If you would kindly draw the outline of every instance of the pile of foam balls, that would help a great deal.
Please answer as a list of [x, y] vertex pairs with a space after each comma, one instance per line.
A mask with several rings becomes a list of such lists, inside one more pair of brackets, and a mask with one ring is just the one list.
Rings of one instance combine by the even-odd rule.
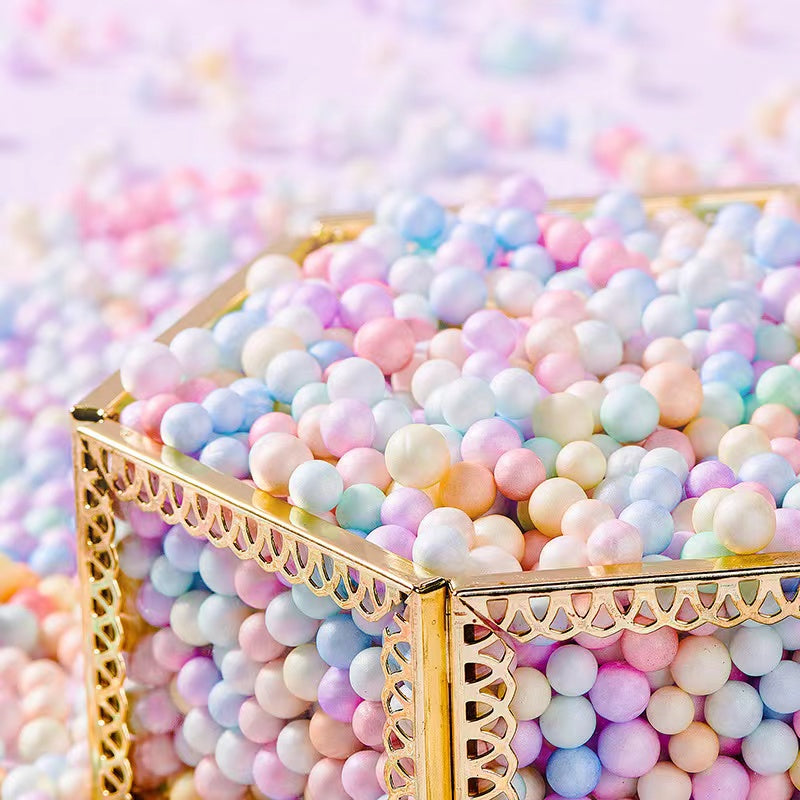
[[[122, 382], [134, 400], [122, 410], [121, 423], [446, 577], [800, 550], [800, 356], [800, 209], [790, 197], [777, 197], [763, 209], [739, 202], [724, 206], [709, 223], [676, 208], [647, 217], [640, 198], [620, 191], [603, 195], [585, 220], [550, 209], [537, 181], [517, 176], [500, 184], [494, 205], [472, 204], [453, 214], [428, 197], [398, 193], [386, 197], [357, 241], [323, 246], [298, 263], [285, 255], [267, 255], [252, 263], [247, 278], [248, 298], [209, 329], [185, 329], [169, 343], [133, 346], [122, 363]], [[143, 687], [133, 716], [140, 732], [135, 757], [145, 786], [175, 775], [172, 797], [226, 800], [242, 797], [247, 786], [276, 800], [299, 797], [376, 800], [384, 795], [380, 647], [382, 627], [310, 594], [131, 508], [120, 566], [140, 584], [136, 606], [157, 633], [142, 640], [131, 658], [132, 680]], [[800, 621], [790, 618], [773, 626], [703, 627], [681, 636], [673, 629], [517, 645], [513, 710], [520, 724], [513, 745], [520, 767], [513, 784], [521, 800], [570, 798], [712, 800], [721, 789], [733, 800], [787, 800], [800, 784]]]

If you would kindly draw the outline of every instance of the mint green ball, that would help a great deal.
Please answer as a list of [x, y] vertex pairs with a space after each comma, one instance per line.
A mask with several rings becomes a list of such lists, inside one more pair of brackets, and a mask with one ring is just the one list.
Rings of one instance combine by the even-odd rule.
[[381, 525], [380, 512], [385, 496], [383, 492], [372, 484], [355, 484], [344, 490], [335, 511], [338, 525], [344, 528], [370, 532]]
[[733, 553], [721, 544], [713, 531], [703, 531], [695, 534], [686, 541], [681, 552], [681, 559], [705, 559], [721, 557], [733, 555]]
[[607, 434], [619, 442], [629, 443], [643, 440], [655, 430], [659, 421], [660, 411], [657, 401], [647, 390], [636, 384], [627, 384], [612, 390], [603, 400], [600, 410], [600, 421]]
[[745, 404], [739, 392], [731, 385], [722, 381], [713, 381], [703, 384], [703, 401], [699, 416], [717, 418], [730, 427], [737, 426], [743, 422], [745, 411]]
[[795, 414], [800, 414], [800, 371], [789, 365], [784, 364], [767, 369], [759, 378], [756, 388], [756, 397], [761, 405], [772, 403], [781, 404], [787, 407]]

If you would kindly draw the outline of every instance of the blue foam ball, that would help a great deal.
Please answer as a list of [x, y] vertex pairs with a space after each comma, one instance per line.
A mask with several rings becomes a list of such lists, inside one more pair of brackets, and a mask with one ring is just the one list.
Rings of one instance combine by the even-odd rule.
[[551, 755], [547, 763], [546, 772], [547, 782], [554, 791], [565, 798], [581, 798], [586, 796], [595, 789], [599, 781], [602, 767], [598, 756], [588, 747], [584, 745], [574, 749], [557, 749]]
[[220, 388], [212, 391], [202, 400], [202, 405], [210, 415], [213, 428], [216, 433], [225, 434], [236, 432], [240, 429], [244, 420], [244, 404], [241, 396], [233, 390], [226, 388]]
[[320, 656], [329, 666], [341, 669], [349, 669], [349, 665], [357, 654], [371, 645], [371, 638], [357, 627], [349, 615], [339, 614], [323, 620], [317, 632], [316, 639], [316, 647]]
[[619, 518], [637, 528], [640, 533], [644, 546], [644, 555], [660, 554], [670, 545], [674, 532], [674, 522], [670, 513], [667, 509], [651, 500], [637, 500], [622, 511]]
[[671, 471], [663, 467], [653, 467], [640, 471], [631, 481], [629, 492], [631, 501], [644, 500], [650, 500], [662, 506], [670, 512], [677, 506], [682, 497], [683, 488], [680, 479]]

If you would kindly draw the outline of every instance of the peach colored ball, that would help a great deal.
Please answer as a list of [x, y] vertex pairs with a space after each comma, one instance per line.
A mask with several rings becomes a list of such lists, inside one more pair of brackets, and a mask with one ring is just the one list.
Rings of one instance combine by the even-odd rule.
[[680, 502], [678, 506], [674, 509], [671, 515], [673, 519], [675, 531], [689, 531], [693, 530], [692, 521], [692, 517], [693, 511], [699, 498], [689, 498]]
[[660, 424], [672, 428], [684, 426], [699, 413], [703, 400], [702, 384], [698, 375], [691, 367], [676, 362], [663, 362], [647, 370], [640, 381], [640, 385], [653, 395], [659, 404], [660, 412]]
[[535, 435], [553, 439], [563, 446], [570, 442], [590, 439], [594, 428], [594, 420], [591, 408], [587, 402], [580, 398], [564, 392], [544, 396], [532, 411], [532, 422]]
[[282, 432], [297, 436], [297, 425], [294, 419], [287, 414], [279, 412], [269, 412], [256, 419], [251, 428], [248, 437], [251, 448], [256, 441], [268, 433], [275, 432]]
[[654, 766], [652, 770], [639, 778], [637, 784], [637, 795], [640, 800], [689, 800], [692, 792], [692, 782], [688, 774], [673, 764], [667, 761], [661, 761]]
[[731, 551], [738, 554], [748, 554], [755, 553], [769, 545], [775, 535], [776, 519], [774, 507], [760, 494], [750, 491], [733, 491], [721, 499], [714, 512], [712, 529], [721, 543]]
[[723, 421], [712, 417], [698, 417], [687, 425], [683, 431], [690, 443], [698, 460], [703, 460], [717, 455], [719, 444], [723, 436], [728, 432], [729, 428]]
[[438, 332], [431, 338], [428, 348], [428, 354], [430, 358], [441, 358], [450, 361], [458, 366], [462, 366], [469, 353], [463, 343], [461, 332], [459, 328], [449, 328]]
[[782, 456], [788, 460], [792, 467], [795, 473], [800, 472], [800, 442], [796, 438], [778, 437], [771, 440], [771, 447], [772, 451]]
[[654, 339], [646, 348], [642, 357], [642, 364], [647, 370], [660, 363], [670, 362], [681, 364], [688, 367], [692, 367], [693, 359], [688, 347], [678, 338], [665, 336]]
[[426, 360], [424, 355], [420, 353], [415, 353], [407, 365], [401, 369], [392, 374], [390, 379], [391, 387], [394, 392], [410, 392], [411, 386], [411, 382], [416, 371]]
[[753, 424], [743, 424], [734, 427], [724, 434], [719, 443], [718, 452], [719, 460], [737, 473], [743, 464], [750, 456], [762, 453], [770, 452], [771, 448], [769, 437], [765, 431]]
[[274, 432], [265, 435], [256, 442], [250, 453], [250, 466], [253, 479], [258, 488], [275, 495], [282, 496], [288, 495], [288, 483], [292, 473], [297, 466], [313, 459], [313, 453], [304, 442], [288, 433]]
[[693, 721], [683, 732], [674, 735], [669, 739], [668, 751], [673, 764], [688, 773], [697, 773], [709, 768], [719, 756], [719, 741], [717, 735], [710, 726], [702, 722]]
[[328, 407], [327, 405], [318, 405], [312, 407], [304, 412], [298, 423], [297, 437], [311, 450], [315, 458], [327, 459], [332, 458], [332, 454], [325, 444], [322, 437], [320, 426], [322, 417]]
[[546, 479], [546, 470], [540, 458], [534, 453], [526, 448], [517, 448], [504, 452], [497, 460], [494, 470], [494, 477], [499, 491], [508, 498], [517, 502], [527, 500], [535, 488]]
[[572, 480], [585, 490], [593, 489], [604, 477], [606, 470], [606, 459], [603, 453], [596, 444], [586, 441], [573, 441], [564, 446], [556, 458], [556, 471], [558, 476]]
[[339, 460], [336, 467], [343, 480], [345, 489], [354, 484], [366, 483], [371, 484], [385, 492], [393, 481], [387, 469], [383, 454], [372, 448], [361, 447], [353, 449], [345, 453]]
[[550, 392], [563, 392], [574, 383], [581, 380], [585, 373], [582, 362], [578, 356], [570, 353], [549, 353], [542, 357], [536, 364], [533, 371], [534, 376], [539, 383]]
[[646, 711], [647, 719], [657, 732], [667, 735], [674, 735], [685, 730], [694, 721], [695, 708], [692, 696], [677, 686], [666, 685], [658, 689], [651, 695]]
[[391, 317], [381, 317], [365, 322], [354, 336], [354, 351], [357, 356], [370, 360], [378, 366], [385, 375], [390, 375], [406, 366], [414, 355], [415, 338], [409, 326], [404, 320]]
[[630, 665], [643, 672], [650, 672], [667, 668], [677, 652], [678, 646], [678, 635], [674, 629], [666, 627], [646, 633], [637, 633], [629, 630], [624, 632], [621, 641], [621, 648], [626, 660]]
[[496, 495], [496, 485], [491, 471], [483, 465], [473, 462], [458, 462], [449, 469], [439, 483], [438, 497], [439, 505], [457, 508], [468, 514], [471, 518], [475, 519], [488, 511], [494, 503]]
[[525, 337], [524, 345], [526, 354], [530, 362], [535, 365], [544, 356], [553, 353], [567, 353], [577, 356], [580, 351], [580, 347], [577, 336], [574, 332], [572, 324], [567, 321], [550, 317], [540, 320], [531, 325]]
[[561, 534], [561, 522], [565, 512], [573, 503], [587, 499], [584, 490], [574, 481], [564, 478], [557, 477], [546, 480], [535, 489], [531, 496], [528, 506], [530, 517], [535, 527], [544, 534], [552, 538]]
[[641, 561], [643, 554], [643, 543], [639, 531], [633, 526], [621, 520], [616, 519], [603, 522], [598, 525], [587, 540], [587, 552], [591, 565], [607, 565], [633, 563], [637, 563]]
[[586, 545], [584, 541], [576, 537], [569, 537], [561, 535], [547, 541], [541, 551], [539, 556], [538, 569], [542, 570], [551, 569], [562, 569], [588, 567], [589, 562]]
[[316, 710], [311, 718], [309, 726], [309, 739], [316, 750], [324, 757], [342, 760], [347, 758], [362, 748], [362, 744], [355, 735], [350, 724], [337, 721], [320, 710]]
[[584, 225], [578, 219], [566, 216], [558, 218], [550, 223], [544, 232], [544, 241], [548, 250], [556, 261], [564, 265], [576, 265], [583, 250], [591, 240], [591, 235]]
[[771, 439], [780, 437], [795, 438], [800, 428], [797, 418], [793, 412], [785, 406], [778, 404], [766, 404], [755, 409], [750, 420], [750, 424], [760, 427], [767, 435]]
[[552, 539], [537, 531], [530, 531], [524, 534], [525, 546], [524, 553], [521, 562], [523, 569], [528, 570], [533, 569], [539, 560], [542, 549]]
[[314, 765], [309, 773], [306, 790], [307, 800], [351, 800], [350, 796], [342, 787], [341, 774], [343, 765], [341, 761], [329, 758], [323, 758]]
[[577, 538], [585, 542], [589, 537], [594, 529], [602, 522], [615, 519], [614, 510], [605, 502], [593, 499], [584, 499], [573, 504], [565, 512], [561, 521], [562, 533], [566, 536]]
[[613, 274], [631, 266], [627, 249], [619, 240], [608, 236], [597, 236], [586, 245], [580, 256], [580, 265], [590, 282], [598, 287], [605, 287]]
[[763, 775], [753, 772], [749, 774], [750, 790], [746, 800], [790, 800], [794, 794], [795, 780], [792, 776], [793, 765], [788, 773], [780, 773], [769, 775]]
[[474, 547], [489, 545], [497, 546], [510, 554], [518, 561], [522, 559], [525, 548], [525, 542], [522, 532], [514, 522], [506, 516], [498, 514], [493, 514], [476, 519], [474, 525]]
[[671, 672], [676, 684], [689, 694], [706, 696], [720, 689], [726, 682], [730, 676], [732, 664], [727, 647], [719, 640], [712, 636], [690, 636], [680, 641], [677, 653], [670, 667]]
[[508, 551], [493, 545], [485, 545], [474, 548], [469, 554], [470, 571], [476, 574], [500, 574], [523, 571], [520, 563]]

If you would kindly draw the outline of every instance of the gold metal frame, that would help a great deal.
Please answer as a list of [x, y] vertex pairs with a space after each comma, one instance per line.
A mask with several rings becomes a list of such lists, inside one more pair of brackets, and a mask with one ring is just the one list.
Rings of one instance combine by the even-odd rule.
[[[493, 576], [452, 584], [331, 524], [303, 512], [121, 426], [115, 419], [127, 400], [117, 373], [73, 409], [78, 543], [86, 649], [86, 671], [95, 799], [128, 800], [134, 790], [123, 653], [142, 628], [122, 589], [115, 535], [115, 504], [126, 500], [233, 552], [337, 602], [374, 620], [392, 614], [384, 643], [386, 778], [391, 800], [483, 797], [512, 800], [517, 796], [510, 782], [518, 766], [510, 744], [517, 725], [509, 708], [515, 689], [513, 677], [514, 646], [540, 636], [563, 641], [581, 632], [603, 637], [624, 629], [644, 631], [667, 625], [686, 631], [708, 622], [729, 627], [748, 619], [769, 622], [800, 613], [800, 554], [780, 555]], [[645, 198], [648, 213], [681, 208], [703, 215], [733, 200], [762, 204], [778, 192], [799, 193], [796, 187], [772, 186]], [[185, 327], [208, 325], [244, 300], [246, 271], [242, 269], [159, 338], [166, 343]], [[358, 215], [324, 218], [307, 239], [285, 241], [271, 249], [298, 258], [327, 243], [352, 239], [372, 221]], [[553, 208], [583, 214], [592, 207], [590, 197], [554, 201]]]

